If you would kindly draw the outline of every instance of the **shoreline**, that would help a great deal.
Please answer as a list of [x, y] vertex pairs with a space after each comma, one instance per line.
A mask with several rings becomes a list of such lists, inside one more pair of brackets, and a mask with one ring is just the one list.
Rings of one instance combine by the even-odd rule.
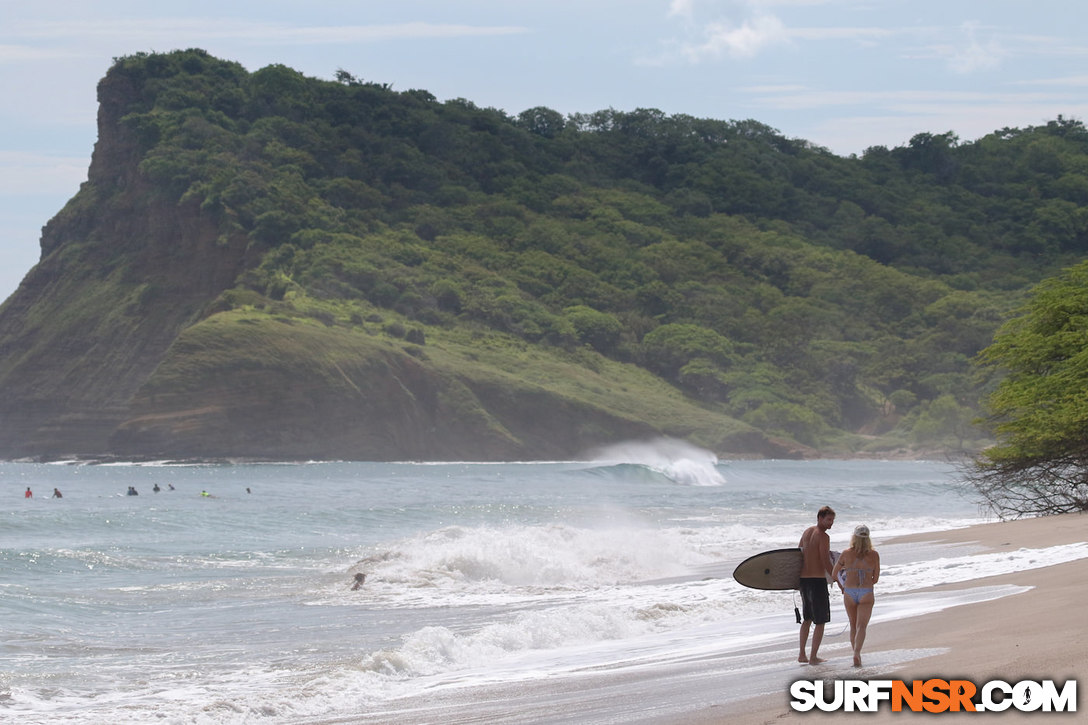
[[[1084, 559], [964, 582], [917, 588], [911, 592], [959, 592], [991, 586], [1026, 587], [1021, 593], [870, 625], [862, 659], [879, 660], [881, 654], [916, 651], [919, 656], [886, 666], [849, 667], [849, 652], [838, 646], [820, 653], [829, 661], [814, 668], [798, 665], [796, 679], [926, 680], [931, 678], [966, 679], [978, 684], [997, 679], [1012, 683], [1024, 680], [1075, 680], [1088, 685], [1088, 628], [1083, 627], [1083, 603], [1088, 595]], [[895, 545], [972, 545], [982, 554], [1088, 542], [1088, 513], [1070, 514], [974, 525], [961, 529], [908, 535], [877, 542], [877, 547]], [[885, 705], [878, 713], [794, 711], [790, 708], [788, 691], [775, 695], [764, 695], [688, 714], [685, 718], [668, 721], [672, 725], [707, 725], [726, 722], [748, 725], [862, 717], [866, 723], [903, 723], [918, 717], [931, 717], [929, 713], [893, 712]], [[1002, 713], [942, 713], [947, 716], [970, 717], [972, 722], [991, 721], [1000, 716], [1000, 722], [1074, 722], [1084, 717], [1077, 713], [1020, 713], [1013, 710]], [[845, 621], [842, 605], [832, 596], [833, 621]], [[880, 591], [878, 582], [874, 620], [879, 613]], [[1083, 714], [1088, 706], [1081, 695], [1079, 708]]]
[[[557, 725], [622, 722], [637, 725], [772, 725], [862, 717], [866, 723], [907, 723], [912, 716], [930, 717], [931, 713], [891, 712], [887, 704], [878, 712], [794, 712], [789, 705], [789, 687], [795, 680], [892, 680], [965, 679], [980, 685], [991, 680], [1084, 680], [1088, 676], [1087, 637], [1079, 622], [1081, 602], [1088, 589], [1083, 577], [1086, 560], [1082, 559], [951, 583], [917, 587], [887, 595], [882, 612], [880, 590], [860, 669], [852, 668], [841, 597], [832, 594], [832, 623], [820, 653], [828, 661], [814, 668], [796, 663], [796, 627], [792, 625], [773, 641], [738, 649], [709, 650], [694, 656], [679, 653], [665, 668], [630, 669], [617, 676], [609, 667], [579, 669], [568, 676], [486, 684], [467, 690], [438, 688], [359, 714], [306, 720], [313, 725], [377, 725], [389, 722], [508, 723], [548, 722]], [[898, 547], [897, 555], [947, 550], [951, 558], [1007, 552], [1023, 556], [1022, 550], [1088, 543], [1088, 514], [1069, 515], [976, 525], [875, 540], [877, 550]], [[1014, 711], [999, 713], [943, 713], [987, 723], [1000, 716], [1000, 723], [1079, 722], [1078, 713], [1021, 713]], [[1055, 626], [1064, 619], [1068, 627]]]
[[[155, 454], [70, 453], [66, 454], [39, 454], [9, 457], [0, 457], [0, 463], [56, 464], [76, 465], [141, 464], [182, 465], [202, 464], [291, 463], [539, 463], [585, 462], [594, 460], [588, 457], [574, 457], [567, 459], [533, 458], [508, 460], [478, 459], [453, 460], [442, 458], [398, 459], [379, 459], [327, 458], [302, 456], [284, 457], [215, 455], [216, 456]], [[902, 462], [908, 461], [945, 463], [954, 466], [970, 460], [976, 454], [969, 452], [948, 450], [901, 447], [877, 451], [820, 450], [797, 446], [779, 451], [779, 455], [765, 455], [736, 451], [716, 451], [705, 449], [721, 463], [732, 461], [876, 461]], [[628, 442], [653, 444], [654, 439]]]

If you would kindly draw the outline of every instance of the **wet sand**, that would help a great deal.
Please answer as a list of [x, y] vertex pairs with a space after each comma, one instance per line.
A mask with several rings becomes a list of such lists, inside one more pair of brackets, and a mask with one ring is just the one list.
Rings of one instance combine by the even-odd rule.
[[[606, 668], [585, 670], [576, 675], [461, 689], [453, 676], [447, 688], [438, 688], [421, 697], [389, 703], [389, 709], [346, 717], [306, 721], [326, 725], [375, 725], [393, 722], [453, 725], [463, 723], [578, 725], [601, 723], [632, 725], [745, 725], [839, 721], [845, 717], [870, 724], [930, 722], [935, 713], [891, 712], [886, 703], [880, 713], [799, 711], [790, 709], [788, 689], [794, 680], [835, 679], [892, 680], [965, 679], [980, 684], [996, 678], [1009, 682], [1050, 679], [1063, 683], [1071, 677], [1088, 689], [1088, 624], [1084, 610], [1088, 599], [1088, 559], [956, 583], [910, 590], [949, 605], [942, 611], [881, 621], [880, 585], [860, 669], [853, 669], [840, 596], [832, 595], [833, 614], [820, 653], [828, 662], [814, 667], [796, 663], [796, 633], [752, 649], [677, 659], [644, 671], [634, 667], [620, 677]], [[876, 547], [932, 555], [934, 547], [953, 556], [1030, 549], [1088, 542], [1088, 516], [1079, 514], [991, 524], [884, 540], [874, 531]], [[1071, 723], [1084, 721], [1088, 696], [1078, 692], [1079, 713], [944, 713], [940, 723], [955, 718], [973, 723]], [[996, 598], [980, 602], [978, 592], [990, 589]], [[884, 600], [886, 615], [895, 605], [891, 595]]]
[[[1088, 562], [1082, 560], [951, 585], [932, 586], [931, 591], [949, 591], [996, 585], [1014, 585], [1031, 589], [995, 600], [957, 606], [939, 612], [870, 625], [860, 670], [851, 668], [849, 646], [826, 647], [820, 652], [829, 662], [815, 667], [797, 665], [795, 679], [967, 679], [979, 684], [996, 678], [1012, 683], [1022, 680], [1052, 679], [1061, 683], [1070, 678], [1078, 680], [1078, 713], [1021, 713], [1011, 710], [1001, 713], [943, 712], [942, 723], [952, 718], [973, 722], [1022, 723], [1083, 722], [1088, 708], [1088, 613]], [[922, 534], [882, 542], [876, 537], [877, 548], [888, 544], [943, 545], [973, 545], [980, 551], [1000, 552], [1088, 542], [1088, 514], [1065, 515], [980, 525], [953, 531]], [[715, 706], [667, 722], [678, 725], [782, 723], [859, 719], [869, 724], [918, 722], [936, 717], [934, 713], [892, 712], [886, 707], [878, 713], [796, 712], [790, 708], [788, 691]], [[923, 656], [887, 666], [873, 665], [895, 651], [922, 650]], [[879, 583], [875, 614], [880, 608]]]

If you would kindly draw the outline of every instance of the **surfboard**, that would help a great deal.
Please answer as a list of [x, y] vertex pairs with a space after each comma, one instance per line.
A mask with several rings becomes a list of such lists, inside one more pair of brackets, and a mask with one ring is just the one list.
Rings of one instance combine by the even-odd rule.
[[786, 590], [799, 588], [802, 557], [800, 548], [784, 548], [759, 553], [744, 560], [733, 571], [733, 578], [745, 587], [764, 590]]
[[[799, 589], [802, 557], [800, 548], [784, 548], [759, 553], [744, 560], [734, 569], [733, 578], [745, 587], [764, 590], [782, 590]], [[832, 551], [832, 567], [840, 552]]]

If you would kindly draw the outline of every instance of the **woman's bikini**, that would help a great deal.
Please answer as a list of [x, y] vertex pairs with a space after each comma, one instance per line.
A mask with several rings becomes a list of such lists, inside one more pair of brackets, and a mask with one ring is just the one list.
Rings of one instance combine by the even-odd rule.
[[866, 595], [873, 592], [873, 586], [864, 587], [860, 586], [848, 587], [845, 584], [848, 571], [852, 571], [857, 572], [857, 580], [859, 584], [865, 580], [865, 576], [871, 576], [873, 571], [873, 567], [865, 567], [857, 566], [857, 560], [854, 566], [842, 566], [839, 573], [839, 579], [845, 594], [850, 596], [856, 604], [860, 604], [861, 599]]

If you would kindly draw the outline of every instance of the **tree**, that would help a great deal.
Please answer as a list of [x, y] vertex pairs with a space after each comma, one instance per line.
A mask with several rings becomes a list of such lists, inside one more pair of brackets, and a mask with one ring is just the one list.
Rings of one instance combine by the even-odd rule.
[[766, 403], [742, 417], [744, 421], [768, 432], [784, 434], [805, 445], [816, 445], [826, 426], [824, 422], [816, 412], [804, 406], [792, 403], [784, 402], [782, 403]]
[[658, 327], [645, 335], [642, 341], [642, 352], [647, 367], [669, 379], [675, 379], [683, 367], [695, 360], [701, 360], [717, 369], [725, 368], [731, 359], [732, 347], [728, 340], [713, 330], [695, 324], [666, 324]]
[[1069, 269], [1035, 287], [1022, 315], [1004, 324], [992, 344], [980, 354], [982, 365], [1006, 374], [986, 402], [988, 415], [984, 422], [995, 434], [999, 442], [976, 459], [968, 477], [993, 511], [1003, 518], [1088, 510], [1088, 261]]
[[581, 342], [588, 344], [600, 352], [606, 354], [612, 351], [619, 339], [623, 329], [622, 324], [611, 314], [599, 311], [585, 305], [568, 306], [564, 311], [564, 317], [571, 322]]
[[944, 394], [924, 405], [911, 431], [912, 436], [920, 443], [942, 443], [954, 439], [961, 450], [971, 428], [972, 413], [971, 409], [960, 404], [952, 394]]
[[565, 119], [561, 114], [547, 107], [539, 106], [524, 111], [518, 115], [518, 123], [533, 133], [548, 138], [554, 138], [562, 132], [565, 126]]
[[347, 85], [352, 85], [360, 83], [351, 73], [343, 69], [339, 69], [335, 72], [334, 76], [337, 82]]

